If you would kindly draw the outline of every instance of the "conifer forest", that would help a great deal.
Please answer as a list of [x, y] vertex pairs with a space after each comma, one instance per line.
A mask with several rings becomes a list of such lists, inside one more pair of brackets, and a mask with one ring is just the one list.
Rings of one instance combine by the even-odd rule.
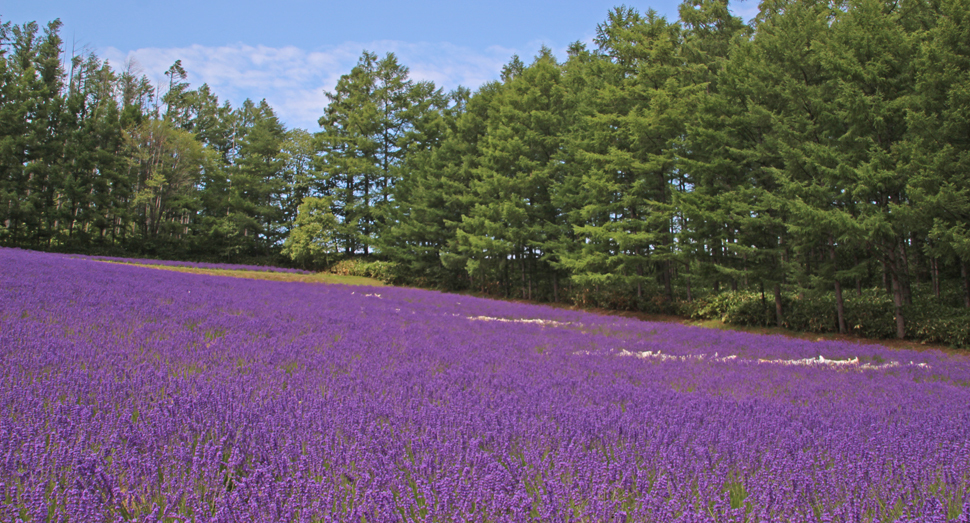
[[684, 0], [676, 20], [630, 7], [615, 7], [597, 26], [593, 44], [574, 43], [563, 57], [544, 47], [535, 57], [511, 57], [498, 80], [448, 92], [430, 82], [413, 80], [395, 55], [365, 52], [327, 95], [317, 129], [287, 129], [266, 101], [224, 102], [206, 85], [195, 86], [178, 60], [156, 84], [131, 64], [109, 63], [95, 54], [71, 55], [59, 34], [60, 22], [0, 22], [0, 246], [44, 251], [242, 264], [272, 264], [311, 270], [345, 267], [400, 284], [527, 300], [718, 319], [740, 324], [914, 339], [970, 347], [970, 4], [964, 0], [763, 0], [757, 17], [747, 23], [731, 14], [726, 0]]

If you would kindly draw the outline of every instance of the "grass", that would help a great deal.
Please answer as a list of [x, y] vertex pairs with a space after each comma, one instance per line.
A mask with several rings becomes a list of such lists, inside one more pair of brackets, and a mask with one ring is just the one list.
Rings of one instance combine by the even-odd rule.
[[303, 274], [240, 270], [214, 269], [184, 267], [105, 261], [105, 263], [118, 263], [149, 268], [196, 274], [266, 280], [311, 283], [338, 284], [368, 286], [386, 286], [379, 280], [365, 277], [336, 275], [327, 273]]

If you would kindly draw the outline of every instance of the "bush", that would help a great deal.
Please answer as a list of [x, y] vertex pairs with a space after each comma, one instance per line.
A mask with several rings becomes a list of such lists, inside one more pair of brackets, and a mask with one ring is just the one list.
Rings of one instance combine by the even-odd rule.
[[914, 305], [905, 309], [904, 314], [907, 320], [906, 325], [906, 335], [911, 338], [934, 343], [941, 343], [960, 348], [970, 348], [970, 309], [953, 307], [932, 297], [928, 299], [914, 300]]
[[330, 268], [329, 272], [337, 275], [367, 277], [376, 279], [388, 284], [395, 283], [400, 279], [398, 273], [398, 265], [392, 262], [382, 261], [367, 261], [357, 258], [351, 258], [339, 262]]
[[564, 289], [560, 291], [560, 296], [566, 301], [584, 308], [594, 307], [611, 310], [637, 311], [649, 314], [679, 314], [681, 307], [680, 302], [676, 300], [669, 300], [664, 294], [661, 286], [644, 283], [642, 290], [642, 297], [637, 297], [635, 288], [626, 285], [610, 284], [603, 284], [596, 287], [580, 286], [574, 287], [571, 293]]
[[[891, 338], [896, 336], [895, 317], [895, 307], [892, 297], [880, 289], [865, 289], [862, 296], [851, 293], [845, 297], [845, 307], [846, 325], [850, 332], [866, 338]], [[834, 312], [834, 295], [832, 299]]]
[[[913, 340], [947, 344], [954, 347], [970, 348], [970, 310], [951, 306], [946, 302], [931, 298], [915, 299], [913, 305], [904, 307], [903, 313], [906, 320], [906, 337]], [[696, 320], [717, 319], [729, 324], [748, 326], [775, 326], [774, 296], [766, 295], [763, 301], [760, 292], [739, 291], [707, 296], [690, 303], [680, 303], [680, 313]], [[891, 338], [896, 337], [895, 309], [892, 297], [880, 289], [867, 289], [859, 296], [853, 292], [844, 294], [844, 307], [846, 326], [851, 333], [867, 338]], [[826, 333], [838, 331], [837, 312], [834, 293], [806, 293], [802, 296], [791, 293], [783, 293], [782, 300], [785, 327], [796, 331]]]
[[728, 322], [727, 316], [729, 312], [735, 309], [745, 302], [756, 299], [760, 301], [760, 294], [743, 291], [737, 291], [710, 295], [697, 299], [692, 302], [682, 305], [681, 310], [684, 315], [696, 320], [708, 320], [715, 319]]
[[397, 279], [397, 264], [385, 261], [372, 261], [361, 265], [360, 269], [363, 273], [362, 276], [373, 278], [388, 284], [394, 283]]

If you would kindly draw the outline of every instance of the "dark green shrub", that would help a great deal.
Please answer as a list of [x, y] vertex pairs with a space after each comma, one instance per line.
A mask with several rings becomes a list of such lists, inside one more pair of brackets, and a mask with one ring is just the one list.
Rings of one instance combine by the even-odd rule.
[[[906, 335], [908, 339], [970, 348], [970, 310], [949, 305], [952, 300], [938, 300], [934, 297], [915, 299], [913, 305], [904, 307], [903, 313], [906, 320]], [[739, 291], [707, 296], [690, 303], [679, 303], [677, 311], [693, 319], [718, 319], [730, 324], [748, 326], [774, 326], [776, 322], [773, 296], [747, 291]], [[844, 294], [844, 308], [846, 325], [849, 332], [866, 338], [877, 339], [895, 338], [896, 334], [895, 309], [892, 297], [881, 289], [866, 289], [860, 297], [854, 291]], [[782, 293], [784, 327], [803, 332], [828, 333], [838, 331], [836, 302], [833, 292], [806, 292], [802, 295]]]
[[385, 261], [367, 261], [364, 259], [354, 258], [350, 258], [337, 263], [330, 268], [328, 272], [339, 275], [365, 277], [373, 278], [388, 284], [395, 283], [400, 279], [398, 272], [399, 272], [397, 264]]
[[756, 293], [739, 291], [740, 292], [727, 292], [718, 294], [714, 294], [699, 298], [690, 303], [682, 305], [682, 309], [686, 316], [696, 320], [706, 320], [715, 319], [727, 322], [726, 317], [731, 310], [739, 306], [744, 302], [756, 299], [760, 300], [760, 295]]
[[951, 306], [949, 300], [938, 300], [934, 297], [914, 300], [914, 305], [904, 308], [904, 315], [906, 319], [906, 335], [911, 338], [932, 343], [940, 343], [959, 348], [970, 348], [970, 309]]
[[373, 261], [360, 264], [357, 269], [360, 274], [355, 275], [368, 277], [376, 279], [388, 284], [393, 283], [399, 278], [397, 272], [398, 266], [394, 262], [380, 261]]

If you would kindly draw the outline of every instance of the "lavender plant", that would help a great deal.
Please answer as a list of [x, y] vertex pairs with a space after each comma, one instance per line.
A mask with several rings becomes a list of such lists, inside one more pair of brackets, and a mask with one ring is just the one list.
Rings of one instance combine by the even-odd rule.
[[970, 500], [970, 362], [966, 357], [833, 342], [814, 342], [647, 322], [410, 289], [353, 287], [197, 276], [0, 248], [0, 521], [294, 521], [678, 522], [969, 521]]

